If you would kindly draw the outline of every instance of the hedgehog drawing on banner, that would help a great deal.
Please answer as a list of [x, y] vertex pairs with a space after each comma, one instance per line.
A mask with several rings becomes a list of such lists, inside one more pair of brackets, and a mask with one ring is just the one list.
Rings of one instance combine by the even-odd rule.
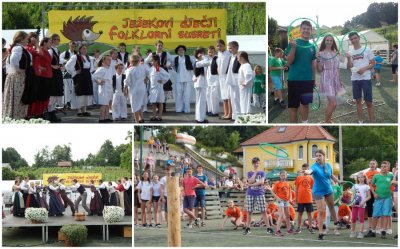
[[66, 23], [65, 20], [63, 24], [63, 29], [59, 31], [66, 37], [66, 38], [79, 44], [87, 45], [91, 45], [97, 40], [98, 40], [103, 33], [101, 30], [97, 33], [93, 31], [93, 26], [99, 22], [93, 20], [92, 22], [93, 16], [77, 16], [73, 21], [71, 16]]

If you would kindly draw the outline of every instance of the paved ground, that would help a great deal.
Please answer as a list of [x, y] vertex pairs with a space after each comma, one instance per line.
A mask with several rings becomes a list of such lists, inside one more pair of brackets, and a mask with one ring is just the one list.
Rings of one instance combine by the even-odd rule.
[[[156, 124], [163, 123], [195, 123], [195, 103], [191, 104], [191, 112], [187, 114], [185, 113], [175, 113], [175, 104], [170, 101], [167, 105], [167, 112], [163, 116], [163, 122], [151, 122]], [[63, 120], [61, 123], [98, 123], [99, 115], [99, 107], [96, 108], [91, 108], [87, 111], [91, 113], [91, 117], [78, 117], [76, 114], [77, 112], [73, 110], [67, 110], [63, 112], [59, 111], [56, 115]], [[207, 120], [211, 123], [223, 123], [228, 124], [233, 123], [233, 121], [227, 120], [222, 120], [217, 117], [207, 117]], [[117, 124], [120, 123], [124, 124], [129, 123], [133, 123], [133, 115], [128, 107], [128, 118], [124, 121], [114, 121], [113, 124]], [[148, 111], [144, 113], [145, 122], [150, 124], [150, 119], [152, 116], [151, 107], [152, 106], [148, 105]], [[252, 114], [259, 113], [266, 113], [263, 109], [252, 107]], [[109, 118], [112, 118], [111, 113]], [[221, 104], [221, 111], [222, 109], [222, 102]]]
[[[326, 236], [324, 241], [319, 241], [316, 234], [311, 234], [304, 229], [301, 234], [291, 235], [286, 235], [286, 229], [281, 229], [285, 236], [283, 237], [276, 237], [272, 235], [267, 235], [264, 228], [252, 228], [250, 235], [243, 236], [241, 229], [235, 231], [231, 225], [227, 223], [224, 230], [219, 230], [222, 220], [208, 220], [206, 227], [187, 229], [182, 227], [182, 246], [187, 247], [397, 247], [397, 240], [392, 237], [397, 233], [397, 223], [393, 223], [393, 235], [389, 235], [387, 239], [375, 238], [353, 239], [349, 239], [349, 230], [341, 230], [341, 235], [337, 236], [331, 234]], [[163, 228], [145, 228], [134, 226], [134, 247], [167, 247], [167, 230], [164, 223]]]
[[[388, 67], [383, 67], [381, 74], [382, 78], [380, 87], [376, 87], [373, 81], [373, 94], [375, 109], [377, 123], [397, 123], [398, 111], [398, 87], [397, 83], [388, 82], [391, 78], [391, 69]], [[352, 100], [352, 94], [350, 76], [350, 71], [348, 70], [341, 69], [341, 78], [347, 91], [345, 95], [337, 98], [338, 104], [333, 116], [333, 123], [357, 123], [356, 106], [347, 104], [347, 100]], [[273, 104], [273, 96], [269, 95], [268, 98], [268, 117], [269, 123], [288, 123], [289, 121], [288, 109]], [[321, 123], [324, 119], [324, 114], [327, 104], [326, 97], [321, 96], [321, 105], [320, 109], [316, 111], [310, 110], [309, 123]], [[287, 89], [283, 89], [283, 94], [287, 104]], [[366, 109], [364, 112], [364, 121], [366, 122], [368, 117]]]

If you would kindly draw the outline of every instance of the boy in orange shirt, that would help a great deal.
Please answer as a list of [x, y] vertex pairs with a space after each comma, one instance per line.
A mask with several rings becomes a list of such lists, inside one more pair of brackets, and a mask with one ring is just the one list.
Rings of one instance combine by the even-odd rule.
[[[294, 184], [295, 186], [295, 194], [296, 192], [298, 206], [297, 207], [298, 216], [297, 221], [297, 228], [294, 233], [301, 233], [302, 216], [305, 209], [307, 213], [308, 220], [311, 220], [313, 209], [312, 188], [314, 183], [312, 176], [303, 173], [299, 173], [299, 175], [296, 179]], [[302, 166], [302, 170], [307, 170], [309, 165], [305, 163]], [[309, 232], [313, 234], [315, 233], [312, 227], [308, 227]]]
[[225, 212], [225, 217], [222, 225], [221, 226], [221, 230], [225, 229], [224, 228], [224, 226], [228, 218], [230, 218], [231, 222], [235, 227], [234, 226], [234, 230], [237, 230], [238, 227], [244, 225], [242, 221], [243, 217], [242, 216], [242, 212], [239, 207], [238, 207], [234, 205], [234, 201], [231, 199], [229, 199], [227, 205], [228, 207]]
[[267, 219], [270, 223], [271, 227], [277, 221], [278, 215], [278, 207], [275, 203], [273, 198], [269, 198], [267, 202], [268, 204], [266, 212], [267, 212]]
[[350, 229], [351, 225], [350, 226], [351, 222], [350, 219], [351, 215], [351, 211], [350, 207], [344, 204], [342, 204], [339, 206], [338, 213], [338, 219], [341, 223], [341, 225], [346, 225], [346, 228], [349, 229]]
[[[283, 171], [280, 172], [280, 181], [276, 182], [272, 188], [271, 194], [276, 198], [276, 199], [278, 203], [279, 213], [279, 217], [277, 222], [275, 236], [279, 236], [279, 237], [283, 236], [283, 235], [280, 230], [282, 223], [282, 222], [285, 217], [286, 223], [286, 224], [290, 224], [290, 215], [289, 208], [291, 200], [290, 187], [289, 183], [286, 181], [287, 177], [287, 172], [283, 170]], [[294, 232], [292, 228], [288, 226], [287, 231], [288, 234], [293, 234]]]

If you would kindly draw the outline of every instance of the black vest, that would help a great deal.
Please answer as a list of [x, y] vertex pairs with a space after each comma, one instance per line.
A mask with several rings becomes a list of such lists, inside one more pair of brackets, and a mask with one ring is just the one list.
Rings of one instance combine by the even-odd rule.
[[[69, 60], [71, 56], [71, 54], [69, 50], [69, 49], [65, 51], [65, 55], [64, 58], [65, 60]], [[74, 53], [75, 54], [76, 54], [75, 50]]]
[[85, 192], [85, 188], [81, 185], [77, 188], [77, 190], [81, 195]]
[[66, 192], [65, 189], [59, 189], [59, 192], [61, 196], [66, 196]]
[[126, 51], [125, 54], [124, 58], [122, 58], [122, 56], [120, 52], [117, 53], [117, 58], [121, 60], [123, 63], [124, 64], [126, 64], [128, 61], [129, 55]]
[[[81, 55], [78, 54], [77, 56], [77, 60], [75, 66], [75, 70], [82, 70], [84, 67], [84, 63], [82, 57], [81, 59]], [[90, 59], [88, 55], [85, 55], [87, 60], [87, 61], [91, 63]]]
[[195, 76], [197, 77], [201, 75], [204, 75], [204, 67], [199, 68], [195, 67], [194, 72]]
[[[112, 80], [113, 92], [115, 92], [116, 88], [116, 75], [113, 75]], [[126, 79], [126, 75], [124, 74], [122, 74], [121, 86], [121, 90], [123, 91], [124, 81]]]
[[[167, 54], [166, 52], [162, 52], [161, 54], [160, 61], [160, 66], [165, 70], [168, 72], [168, 68], [166, 66], [167, 58]], [[152, 55], [159, 55], [155, 52], [153, 52]]]
[[51, 60], [51, 65], [57, 65], [61, 64], [59, 62], [59, 56], [57, 52], [56, 53], [55, 49], [51, 48], [52, 52], [53, 50], [52, 62]]
[[[233, 73], [237, 74], [241, 65], [238, 61], [237, 58], [237, 56], [235, 56], [233, 65], [232, 70]], [[230, 61], [226, 72], [227, 74], [228, 72], [230, 64]], [[229, 59], [232, 60], [232, 57]]]
[[20, 69], [24, 69], [24, 70], [28, 69], [31, 63], [31, 58], [30, 54], [26, 49], [21, 46], [22, 48], [22, 54], [21, 58], [19, 62], [19, 67]]
[[[190, 59], [190, 56], [186, 55], [184, 55], [185, 57], [185, 65], [187, 70], [193, 70], [193, 66]], [[178, 72], [179, 60], [179, 56], [175, 57], [174, 61], [175, 67], [176, 72]]]
[[211, 66], [211, 75], [218, 75], [218, 66], [216, 60], [217, 62], [217, 56], [216, 56], [212, 59], [211, 63], [210, 68]]

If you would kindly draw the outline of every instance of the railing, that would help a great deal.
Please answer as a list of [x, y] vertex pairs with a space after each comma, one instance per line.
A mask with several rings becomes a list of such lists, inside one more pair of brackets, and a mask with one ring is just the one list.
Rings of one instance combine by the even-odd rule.
[[293, 168], [294, 166], [294, 159], [284, 158], [285, 159], [278, 158], [280, 159], [268, 159], [264, 161], [264, 168], [268, 169], [272, 169], [276, 167], [283, 168]]
[[185, 149], [187, 152], [197, 163], [202, 165], [205, 169], [211, 173], [215, 174], [219, 176], [225, 176], [224, 174], [217, 169], [216, 168], [214, 165], [212, 165], [199, 154], [198, 153], [187, 146], [185, 144]]

